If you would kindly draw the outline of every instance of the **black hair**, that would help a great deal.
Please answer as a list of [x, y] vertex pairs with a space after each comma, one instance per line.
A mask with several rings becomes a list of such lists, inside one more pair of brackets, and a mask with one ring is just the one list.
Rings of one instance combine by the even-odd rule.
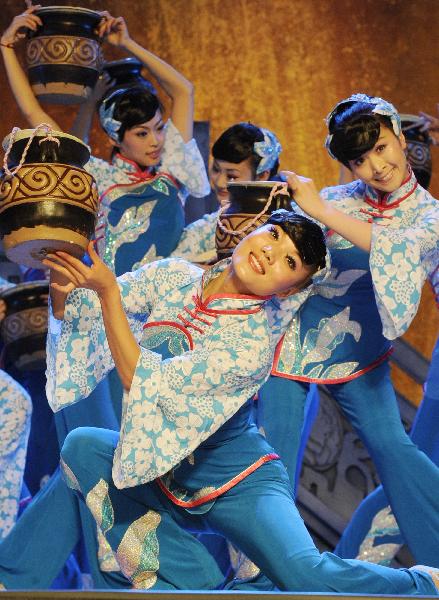
[[[239, 163], [247, 159], [251, 159], [250, 162], [254, 178], [256, 178], [256, 171], [258, 166], [262, 159], [254, 150], [254, 143], [259, 142], [264, 140], [264, 134], [260, 128], [249, 122], [240, 122], [226, 129], [218, 138], [212, 146], [212, 155], [215, 159], [235, 163]], [[271, 178], [275, 176], [279, 167], [279, 161], [278, 159], [271, 169], [268, 177]]]
[[283, 209], [279, 209], [271, 214], [265, 224], [275, 224], [282, 228], [284, 232], [288, 235], [293, 242], [303, 263], [316, 271], [326, 266], [326, 255], [327, 251], [324, 234], [322, 228], [316, 223], [310, 219], [293, 211], [287, 211]]
[[133, 87], [118, 90], [103, 100], [104, 109], [108, 108], [111, 104], [115, 104], [113, 115], [114, 119], [121, 122], [121, 126], [117, 134], [119, 143], [123, 140], [124, 135], [127, 130], [144, 123], [152, 119], [158, 110], [163, 111], [163, 107], [156, 95], [144, 87]]
[[329, 149], [334, 157], [341, 163], [350, 168], [349, 161], [355, 160], [373, 148], [379, 137], [382, 124], [393, 132], [392, 122], [389, 117], [372, 113], [374, 106], [366, 102], [356, 101], [342, 103], [332, 116], [328, 125], [329, 133], [333, 135], [329, 147]]

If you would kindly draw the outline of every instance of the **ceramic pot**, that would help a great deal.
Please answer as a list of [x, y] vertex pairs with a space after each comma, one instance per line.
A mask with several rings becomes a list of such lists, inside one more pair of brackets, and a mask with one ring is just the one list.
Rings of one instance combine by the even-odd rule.
[[[44, 268], [41, 262], [49, 252], [61, 250], [81, 258], [94, 232], [98, 205], [97, 188], [93, 177], [81, 167], [89, 160], [89, 149], [79, 138], [59, 132], [52, 132], [52, 140], [44, 132], [33, 130], [19, 130], [4, 139], [4, 148], [10, 148], [7, 165], [11, 175], [4, 171], [0, 175], [0, 237], [3, 242], [5, 253], [9, 260], [29, 267]], [[25, 147], [34, 135], [27, 152]]]
[[407, 144], [407, 157], [417, 179], [421, 186], [427, 189], [430, 183], [432, 172], [431, 139], [427, 131], [420, 131], [422, 123], [418, 115], [404, 114], [400, 114], [401, 120], [402, 128]]
[[218, 258], [220, 260], [231, 255], [235, 246], [249, 233], [267, 221], [270, 214], [277, 209], [291, 210], [291, 199], [289, 195], [282, 194], [275, 195], [269, 200], [274, 187], [280, 187], [279, 182], [269, 181], [251, 181], [247, 182], [230, 182], [227, 186], [230, 196], [230, 201], [227, 207], [222, 212], [219, 217], [216, 229], [216, 246]]
[[135, 87], [144, 88], [150, 92], [156, 94], [156, 91], [153, 85], [146, 79], [142, 76], [141, 72], [143, 65], [139, 60], [133, 57], [128, 57], [123, 59], [107, 62], [103, 65], [103, 71], [107, 73], [110, 78], [114, 83], [104, 96], [103, 100], [117, 90]]
[[46, 354], [46, 341], [48, 321], [48, 301], [49, 285], [46, 280], [22, 283], [1, 293], [0, 297], [6, 302], [6, 315], [0, 326], [0, 336], [4, 345], [3, 358], [5, 370], [10, 371], [15, 369], [22, 370], [33, 370], [45, 368]]
[[28, 76], [34, 92], [39, 100], [54, 103], [68, 104], [79, 103], [86, 100], [95, 84], [103, 63], [100, 44], [101, 42], [95, 31], [101, 18], [99, 12], [83, 8], [64, 6], [48, 6], [37, 9], [34, 13], [42, 19], [42, 26], [35, 31], [29, 31], [26, 53]]

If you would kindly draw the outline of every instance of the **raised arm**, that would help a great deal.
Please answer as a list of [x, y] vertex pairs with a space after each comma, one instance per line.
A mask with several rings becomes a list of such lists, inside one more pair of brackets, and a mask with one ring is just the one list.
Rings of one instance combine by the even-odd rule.
[[357, 219], [340, 211], [335, 208], [328, 202], [321, 198], [312, 180], [298, 175], [289, 171], [282, 171], [281, 175], [288, 184], [293, 196], [294, 201], [312, 218], [323, 224], [329, 229], [334, 231], [361, 249], [369, 253], [371, 249], [372, 227], [370, 223]]
[[89, 142], [89, 135], [93, 120], [93, 118], [97, 104], [107, 91], [114, 83], [110, 78], [107, 73], [103, 72], [99, 77], [91, 93], [85, 102], [80, 105], [69, 133], [83, 140], [87, 145]]
[[192, 83], [174, 68], [144, 48], [130, 37], [126, 24], [123, 17], [114, 18], [107, 11], [102, 12], [103, 20], [99, 27], [100, 36], [106, 36], [106, 40], [111, 44], [124, 49], [141, 61], [144, 65], [158, 81], [172, 101], [171, 117], [174, 124], [180, 132], [184, 141], [188, 142], [193, 136], [193, 116], [194, 92]]
[[30, 29], [34, 31], [41, 25], [41, 19], [33, 13], [40, 5], [30, 7], [25, 11], [15, 17], [9, 26], [1, 36], [0, 45], [8, 80], [10, 86], [20, 110], [31, 127], [35, 127], [42, 123], [48, 123], [56, 130], [60, 130], [59, 126], [42, 108], [36, 98], [30, 85], [27, 77], [15, 53], [15, 45], [24, 38], [26, 29]]

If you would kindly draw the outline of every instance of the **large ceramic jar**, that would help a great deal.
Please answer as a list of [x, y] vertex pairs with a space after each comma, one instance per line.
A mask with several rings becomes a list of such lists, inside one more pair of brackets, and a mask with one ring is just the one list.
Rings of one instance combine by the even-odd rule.
[[100, 45], [100, 39], [95, 32], [101, 18], [99, 12], [83, 8], [64, 6], [49, 6], [39, 8], [34, 12], [42, 19], [42, 25], [35, 31], [30, 31], [26, 49], [28, 76], [34, 92], [40, 101], [65, 104], [80, 103], [87, 98], [95, 84], [103, 63]]
[[421, 131], [422, 124], [423, 124], [419, 116], [410, 114], [400, 114], [401, 120], [402, 130], [407, 143], [407, 157], [417, 179], [421, 186], [427, 189], [430, 183], [432, 172], [431, 139], [427, 131]]
[[141, 73], [143, 66], [142, 62], [133, 57], [128, 57], [123, 59], [107, 62], [103, 66], [103, 71], [107, 73], [113, 84], [104, 96], [107, 97], [116, 90], [135, 87], [144, 88], [152, 93], [156, 93], [155, 89], [149, 81], [143, 77]]
[[46, 340], [48, 324], [48, 282], [44, 280], [19, 284], [2, 292], [0, 296], [6, 303], [6, 314], [0, 326], [0, 336], [4, 346], [3, 359], [5, 369], [9, 372], [16, 370], [33, 370], [45, 368], [46, 352]]
[[269, 181], [251, 181], [247, 182], [230, 182], [227, 186], [230, 197], [230, 201], [226, 208], [221, 211], [216, 228], [216, 248], [219, 261], [220, 260], [231, 255], [235, 246], [249, 233], [267, 221], [270, 214], [277, 209], [291, 210], [291, 199], [286, 190], [286, 184]]
[[95, 228], [98, 203], [97, 187], [93, 177], [82, 168], [90, 156], [88, 147], [76, 137], [60, 132], [47, 133], [38, 129], [13, 131], [3, 142], [7, 160], [6, 166], [0, 177], [0, 232], [6, 256], [13, 262], [31, 267], [42, 268], [41, 260], [50, 252], [62, 250], [78, 257], [82, 257]]

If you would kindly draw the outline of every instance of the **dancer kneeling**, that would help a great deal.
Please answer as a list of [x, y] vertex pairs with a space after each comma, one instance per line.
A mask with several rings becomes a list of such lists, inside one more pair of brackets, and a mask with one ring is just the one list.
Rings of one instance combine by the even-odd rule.
[[[203, 546], [188, 531], [221, 533], [247, 554], [281, 590], [414, 594], [438, 594], [431, 576], [419, 569], [396, 570], [353, 560], [342, 560], [329, 553], [318, 553], [296, 509], [285, 469], [268, 444], [248, 419], [250, 408], [248, 401], [268, 376], [276, 343], [294, 313], [322, 274], [326, 252], [321, 229], [303, 217], [285, 212], [274, 214], [266, 225], [253, 232], [236, 247], [232, 259], [218, 263], [207, 272], [177, 258], [159, 261], [116, 279], [90, 246], [91, 268], [60, 252], [46, 262], [54, 274], [52, 301], [55, 318], [63, 318], [62, 324], [53, 320], [48, 343], [48, 397], [56, 410], [86, 395], [115, 363], [125, 389], [121, 434], [93, 428], [80, 428], [68, 435], [62, 453], [62, 466], [67, 482], [86, 503], [112, 547], [124, 573], [136, 588], [193, 589], [205, 577], [204, 588], [219, 586], [212, 560]], [[250, 515], [258, 527], [244, 527]], [[0, 571], [4, 585], [10, 574]]]

